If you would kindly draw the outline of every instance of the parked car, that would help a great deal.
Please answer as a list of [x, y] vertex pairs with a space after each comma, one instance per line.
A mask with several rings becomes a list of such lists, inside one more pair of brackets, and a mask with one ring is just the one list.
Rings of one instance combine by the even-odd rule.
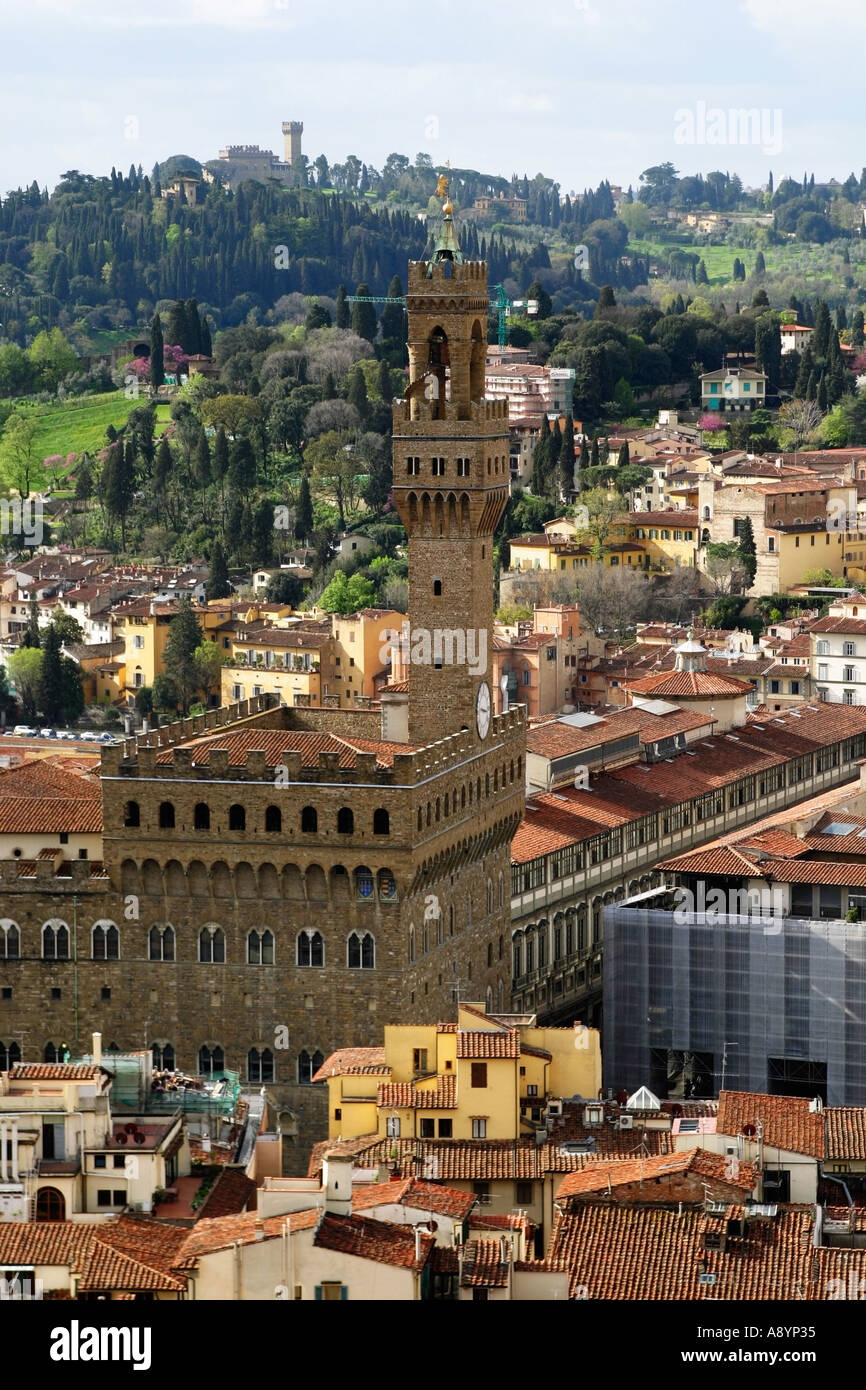
[[98, 741], [98, 736], [96, 733], [88, 731], [79, 735], [80, 741], [93, 742]]
[[26, 725], [16, 725], [13, 730], [13, 736], [18, 737], [38, 737], [38, 731], [33, 727]]
[[57, 739], [65, 741], [76, 740], [81, 736], [73, 732], [66, 730], [57, 731]]
[[45, 739], [57, 739], [57, 734], [55, 730], [51, 728], [44, 728], [39, 731], [39, 737]]

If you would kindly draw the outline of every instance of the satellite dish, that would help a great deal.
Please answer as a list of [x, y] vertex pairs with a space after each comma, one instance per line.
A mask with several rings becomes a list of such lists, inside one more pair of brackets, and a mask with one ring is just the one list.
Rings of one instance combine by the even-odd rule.
[[742, 1131], [743, 1136], [749, 1138], [753, 1138], [756, 1136], [757, 1132], [755, 1125], [749, 1123], [743, 1126]]

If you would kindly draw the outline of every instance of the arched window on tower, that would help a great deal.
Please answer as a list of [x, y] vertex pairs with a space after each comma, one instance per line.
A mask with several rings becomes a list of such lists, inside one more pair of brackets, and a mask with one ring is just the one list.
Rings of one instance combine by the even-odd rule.
[[98, 921], [92, 928], [92, 960], [115, 960], [119, 958], [119, 934], [116, 926], [112, 921]]
[[148, 935], [148, 958], [152, 961], [173, 961], [175, 957], [175, 936], [172, 925], [161, 926], [153, 925]]
[[194, 806], [194, 830], [210, 830], [210, 812], [209, 807], [206, 803], [200, 802]]
[[368, 932], [362, 933], [352, 932], [348, 938], [347, 947], [347, 966], [351, 969], [375, 969], [375, 941], [373, 935]]
[[297, 965], [301, 967], [323, 967], [325, 958], [324, 947], [324, 940], [320, 932], [303, 929], [298, 935], [296, 945], [296, 955]]
[[219, 926], [209, 925], [202, 929], [199, 935], [199, 961], [203, 963], [225, 963], [225, 936], [223, 931]]
[[313, 1050], [306, 1048], [299, 1053], [298, 1060], [298, 1083], [304, 1085], [313, 1084], [313, 1077], [323, 1064], [325, 1059], [323, 1053], [317, 1049]]
[[211, 1047], [206, 1044], [200, 1048], [198, 1056], [198, 1066], [199, 1074], [204, 1076], [213, 1077], [223, 1073], [225, 1066], [224, 1050], [218, 1044]]
[[274, 1081], [274, 1060], [272, 1052], [266, 1048], [261, 1052], [254, 1048], [247, 1053], [247, 1078], [249, 1082], [259, 1084], [270, 1083]]
[[274, 965], [274, 936], [270, 930], [265, 929], [261, 932], [254, 930], [250, 931], [247, 938], [247, 963], [253, 965]]

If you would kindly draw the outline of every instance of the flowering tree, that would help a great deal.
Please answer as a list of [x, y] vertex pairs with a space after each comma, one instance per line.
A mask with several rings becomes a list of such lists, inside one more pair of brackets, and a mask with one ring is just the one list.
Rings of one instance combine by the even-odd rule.
[[59, 480], [59, 471], [64, 466], [65, 460], [63, 455], [55, 454], [50, 456], [46, 456], [43, 461], [43, 465], [46, 472], [52, 479], [52, 485], [56, 487]]
[[699, 428], [706, 433], [712, 433], [719, 432], [725, 429], [725, 424], [718, 414], [710, 412], [702, 415], [698, 422]]
[[[164, 350], [164, 369], [166, 373], [177, 375], [188, 363], [189, 357], [179, 345], [165, 345]], [[126, 366], [126, 371], [136, 377], [140, 381], [150, 381], [150, 357], [140, 357], [131, 360]]]

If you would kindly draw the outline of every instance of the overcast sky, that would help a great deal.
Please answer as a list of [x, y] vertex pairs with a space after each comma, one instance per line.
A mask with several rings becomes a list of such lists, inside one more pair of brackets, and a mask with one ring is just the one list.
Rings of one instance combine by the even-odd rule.
[[[134, 8], [117, 0], [0, 0], [4, 39], [0, 48], [0, 193], [34, 180], [51, 188], [67, 168], [98, 174], [140, 163], [148, 173], [154, 162], [176, 152], [211, 159], [225, 143], [255, 143], [280, 153], [282, 119], [304, 120], [303, 152], [342, 161], [349, 152], [380, 169], [388, 153], [427, 151], [434, 159], [505, 175], [544, 172], [568, 191], [596, 185], [601, 179], [636, 187], [643, 168], [670, 159], [681, 173], [736, 169], [750, 186], [789, 174], [844, 178], [866, 164], [862, 58], [866, 28], [865, 0], [732, 0], [726, 5], [697, 0], [438, 0], [428, 4], [381, 0], [140, 0]], [[730, 111], [757, 108], [748, 130]]]

